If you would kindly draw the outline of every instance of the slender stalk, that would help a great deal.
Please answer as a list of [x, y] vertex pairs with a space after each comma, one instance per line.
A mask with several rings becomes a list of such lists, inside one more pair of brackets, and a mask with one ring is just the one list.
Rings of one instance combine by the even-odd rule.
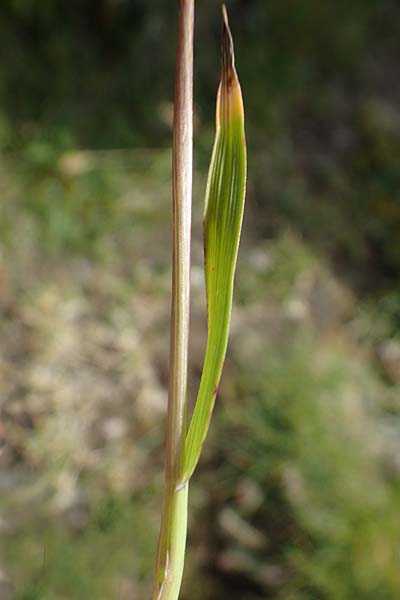
[[173, 257], [169, 389], [167, 428], [165, 486], [163, 508], [154, 577], [153, 600], [177, 600], [180, 589], [183, 571], [187, 526], [188, 483], [180, 487], [178, 485], [187, 426], [186, 422], [187, 408], [187, 372], [189, 329], [191, 209], [192, 195], [193, 111], [193, 52], [194, 0], [180, 0], [174, 112], [173, 147]]

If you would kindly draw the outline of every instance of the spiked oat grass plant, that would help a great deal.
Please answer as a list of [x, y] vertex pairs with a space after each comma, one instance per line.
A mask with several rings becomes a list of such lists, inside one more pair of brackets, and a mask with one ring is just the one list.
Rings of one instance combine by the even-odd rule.
[[177, 600], [180, 591], [184, 562], [187, 526], [188, 492], [189, 481], [197, 465], [210, 422], [226, 352], [232, 306], [233, 286], [244, 207], [246, 179], [246, 152], [242, 95], [235, 68], [233, 44], [226, 9], [223, 4], [222, 46], [222, 71], [216, 106], [216, 134], [207, 183], [204, 220], [204, 243], [208, 328], [207, 344], [199, 390], [190, 426], [187, 431], [187, 372], [189, 325], [190, 249], [192, 179], [193, 53], [194, 0], [180, 0], [173, 143], [173, 263], [170, 371], [166, 455], [166, 475], [161, 527], [158, 545], [154, 579], [153, 600]]

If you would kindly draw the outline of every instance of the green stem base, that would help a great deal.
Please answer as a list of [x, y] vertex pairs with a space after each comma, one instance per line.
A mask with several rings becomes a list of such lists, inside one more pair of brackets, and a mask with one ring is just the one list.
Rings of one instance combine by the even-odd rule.
[[188, 482], [181, 489], [173, 491], [171, 496], [168, 494], [165, 500], [162, 525], [159, 543], [158, 569], [155, 579], [156, 583], [153, 593], [153, 600], [178, 600], [182, 580], [184, 565], [187, 530], [188, 498]]

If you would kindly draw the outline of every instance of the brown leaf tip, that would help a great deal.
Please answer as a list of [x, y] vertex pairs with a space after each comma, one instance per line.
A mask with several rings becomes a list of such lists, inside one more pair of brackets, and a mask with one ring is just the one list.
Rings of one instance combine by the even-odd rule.
[[234, 53], [233, 40], [230, 28], [226, 6], [223, 3], [222, 8], [223, 21], [222, 28], [222, 78], [229, 91], [232, 86], [236, 76], [234, 64]]

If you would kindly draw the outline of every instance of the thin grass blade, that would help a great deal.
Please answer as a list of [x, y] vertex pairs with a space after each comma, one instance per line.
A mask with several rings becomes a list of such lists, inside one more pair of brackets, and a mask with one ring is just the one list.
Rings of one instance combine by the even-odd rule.
[[222, 74], [217, 98], [216, 121], [216, 135], [208, 178], [205, 204], [204, 229], [205, 272], [208, 319], [208, 336], [201, 380], [197, 399], [189, 430], [186, 438], [181, 479], [182, 484], [189, 480], [198, 462], [205, 437], [207, 433], [216, 397], [226, 352], [227, 346], [232, 306], [233, 286], [244, 208], [246, 181], [246, 148], [244, 128], [244, 114], [241, 90], [234, 63], [234, 49], [225, 6], [223, 6], [222, 47]]

